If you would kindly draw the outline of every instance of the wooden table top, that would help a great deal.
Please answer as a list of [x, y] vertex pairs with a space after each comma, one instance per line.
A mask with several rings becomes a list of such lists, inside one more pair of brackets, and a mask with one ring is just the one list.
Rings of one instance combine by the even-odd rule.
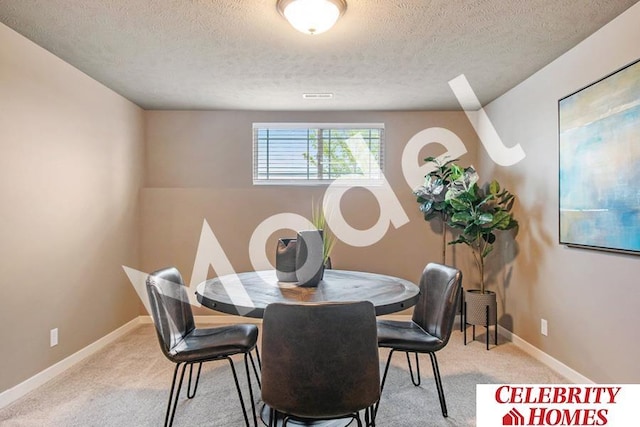
[[324, 277], [317, 287], [300, 287], [294, 282], [278, 282], [275, 270], [248, 272], [214, 278], [200, 284], [196, 293], [198, 301], [204, 306], [220, 312], [248, 317], [261, 318], [267, 305], [274, 302], [295, 303], [347, 302], [367, 300], [373, 303], [377, 315], [389, 314], [414, 306], [419, 296], [419, 288], [412, 282], [393, 276], [364, 272], [327, 269], [324, 273]]

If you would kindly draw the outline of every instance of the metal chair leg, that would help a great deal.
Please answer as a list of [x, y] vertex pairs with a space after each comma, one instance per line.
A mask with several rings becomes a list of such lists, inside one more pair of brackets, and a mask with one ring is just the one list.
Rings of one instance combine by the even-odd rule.
[[274, 408], [269, 408], [269, 414], [268, 427], [277, 427], [277, 414]]
[[462, 304], [464, 304], [463, 322], [464, 326], [464, 344], [466, 347], [467, 343], [467, 328], [466, 317], [467, 305], [466, 301]]
[[[187, 398], [192, 399], [196, 394], [202, 367], [202, 362], [199, 362], [193, 389], [191, 390], [193, 373], [193, 363], [177, 363], [175, 367], [171, 386], [169, 399], [165, 416], [165, 420], [164, 427], [172, 427], [183, 382], [187, 367], [189, 368], [189, 375], [187, 389]], [[260, 380], [252, 357], [250, 353], [245, 353], [245, 369], [247, 377], [253, 413], [254, 427], [257, 427], [257, 419], [255, 409], [255, 404], [250, 376], [248, 358], [250, 359], [260, 387]], [[247, 427], [250, 426], [240, 386], [234, 364], [230, 357], [224, 357], [229, 361], [243, 412], [244, 419]], [[180, 365], [182, 368], [176, 390], [176, 382]]]
[[489, 305], [485, 306], [486, 316], [486, 349], [489, 350], [489, 337], [490, 333], [489, 324]]
[[[392, 356], [395, 350], [391, 349], [388, 357], [387, 360], [383, 376], [381, 383], [381, 395], [384, 388], [385, 383]], [[380, 402], [381, 398], [375, 405], [375, 406], [373, 415], [374, 419], [377, 414], [378, 409]]]
[[200, 373], [201, 373], [202, 363], [198, 363], [198, 368], [194, 386], [193, 390], [191, 390], [192, 377], [193, 371], [193, 363], [189, 363], [189, 375], [188, 382], [187, 397], [188, 399], [192, 399], [196, 394], [199, 381]]
[[435, 353], [429, 353], [431, 360], [437, 389], [441, 407], [442, 413], [445, 418], [448, 417], [445, 398], [441, 380], [437, 360]]
[[182, 369], [177, 390], [174, 398], [174, 391], [175, 389], [178, 370], [181, 364], [182, 363], [177, 363], [174, 371], [168, 404], [166, 413], [164, 426], [168, 427], [172, 426], [174, 418], [178, 400], [180, 393], [185, 372], [187, 364], [182, 364]]
[[385, 383], [388, 372], [389, 367], [392, 356], [395, 351], [394, 349], [390, 350], [389, 356], [388, 356], [381, 384], [381, 394], [384, 387]]
[[411, 380], [414, 386], [419, 386], [421, 382], [420, 371], [418, 355], [418, 353], [414, 352], [416, 362], [417, 378], [417, 382], [414, 378], [413, 370], [411, 364], [410, 359], [409, 352], [405, 352], [407, 359], [407, 361], [411, 378]]
[[464, 320], [464, 289], [465, 288], [461, 287], [460, 292], [460, 329], [461, 333], [463, 330], [465, 318]]
[[[253, 360], [250, 352], [244, 353], [244, 362], [245, 368], [248, 384], [251, 404], [254, 423], [254, 427], [257, 427], [257, 421], [255, 404], [250, 374], [249, 365], [248, 359], [251, 359], [253, 365]], [[255, 365], [254, 368], [255, 370]], [[259, 384], [259, 379], [258, 382]]]
[[[432, 366], [440, 403], [443, 416], [448, 417], [445, 398], [440, 374], [436, 356], [435, 353], [429, 353]], [[392, 349], [389, 354], [382, 379], [381, 386], [381, 395], [383, 390], [387, 375], [394, 349]], [[377, 415], [380, 401], [378, 400], [372, 409], [372, 420], [375, 426], [375, 418]], [[410, 361], [408, 352], [406, 352], [408, 361], [410, 366]], [[414, 353], [416, 357], [416, 364], [418, 355]], [[417, 385], [414, 381], [415, 386], [420, 385], [419, 381]], [[419, 369], [418, 371], [418, 377], [419, 375]], [[412, 376], [412, 382], [413, 380], [413, 374]]]
[[[257, 369], [255, 364], [254, 359], [250, 352], [248, 353], [253, 369], [258, 385], [258, 386], [261, 390], [261, 382], [260, 375]], [[257, 346], [256, 348], [256, 356], [258, 359], [258, 365], [260, 365], [259, 353], [257, 351]]]
[[364, 409], [365, 417], [365, 426], [368, 427], [375, 427], [374, 404]]
[[261, 360], [257, 344], [255, 347], [256, 356], [258, 364], [258, 366], [260, 369], [261, 371]]
[[250, 425], [248, 417], [246, 411], [246, 409], [241, 390], [234, 364], [231, 358], [227, 356], [228, 357], [225, 357], [229, 362], [232, 372], [234, 380], [238, 394], [244, 417], [246, 426], [249, 427]]

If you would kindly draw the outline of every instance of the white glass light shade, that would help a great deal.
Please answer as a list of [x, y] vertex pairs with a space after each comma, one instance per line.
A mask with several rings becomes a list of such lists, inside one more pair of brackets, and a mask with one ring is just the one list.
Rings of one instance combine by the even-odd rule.
[[346, 8], [346, 2], [343, 0], [278, 0], [277, 5], [278, 9], [295, 29], [306, 34], [320, 34], [330, 29], [341, 15]]

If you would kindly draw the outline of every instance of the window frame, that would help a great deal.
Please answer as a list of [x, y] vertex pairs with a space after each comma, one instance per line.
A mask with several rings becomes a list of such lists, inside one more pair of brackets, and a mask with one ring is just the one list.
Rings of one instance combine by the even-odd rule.
[[[381, 122], [352, 123], [318, 122], [254, 122], [252, 126], [252, 178], [254, 186], [320, 186], [332, 184], [350, 186], [358, 186], [363, 187], [383, 185], [384, 181], [386, 151], [385, 142], [385, 124]], [[258, 159], [259, 154], [258, 147], [258, 131], [263, 129], [274, 130], [292, 130], [296, 129], [319, 130], [375, 129], [380, 132], [379, 143], [379, 157], [378, 162], [379, 177], [361, 177], [347, 176], [332, 178], [315, 178], [311, 177], [286, 179], [282, 178], [259, 178], [258, 170], [259, 166]], [[317, 167], [321, 167], [322, 160]], [[311, 152], [308, 147], [307, 153]]]

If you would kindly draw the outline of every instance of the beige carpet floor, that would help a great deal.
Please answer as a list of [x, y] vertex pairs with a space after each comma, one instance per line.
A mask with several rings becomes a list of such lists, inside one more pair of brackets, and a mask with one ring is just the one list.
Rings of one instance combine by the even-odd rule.
[[[143, 325], [51, 381], [0, 411], [0, 425], [10, 427], [53, 426], [57, 427], [86, 426], [163, 426], [165, 409], [174, 365], [165, 359], [160, 350], [152, 325]], [[567, 380], [507, 342], [501, 342], [486, 352], [482, 335], [464, 347], [462, 332], [455, 331], [447, 347], [437, 354], [450, 417], [442, 418], [430, 363], [428, 356], [421, 356], [422, 385], [415, 388], [411, 383], [403, 353], [395, 355], [384, 390], [377, 419], [377, 426], [475, 426], [475, 385], [485, 383], [566, 383]], [[190, 401], [183, 396], [178, 405], [174, 426], [243, 426], [244, 424], [230, 370], [226, 361], [205, 364], [197, 396]], [[248, 393], [242, 358], [236, 358], [241, 381], [248, 404]], [[388, 353], [381, 350], [381, 372]]]

